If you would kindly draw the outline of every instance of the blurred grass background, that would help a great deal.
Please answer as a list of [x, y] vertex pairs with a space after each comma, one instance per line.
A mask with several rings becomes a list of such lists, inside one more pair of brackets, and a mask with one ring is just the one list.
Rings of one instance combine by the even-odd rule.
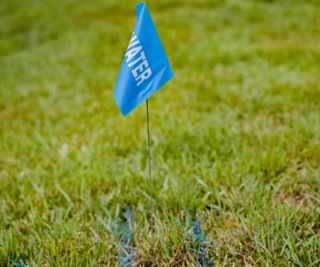
[[[297, 0], [252, 1], [246, 0], [163, 0], [146, 1], [177, 77], [150, 99], [150, 107], [156, 224], [156, 259], [160, 266], [197, 266], [197, 257], [190, 251], [191, 243], [185, 210], [198, 215], [201, 227], [209, 242], [206, 254], [219, 266], [319, 266], [320, 262], [320, 152], [320, 2]], [[127, 203], [134, 212], [133, 243], [135, 254], [134, 264], [149, 266], [151, 261], [146, 150], [145, 105], [141, 105], [126, 118], [122, 118], [113, 99], [113, 90], [124, 54], [135, 24], [135, 1], [93, 0], [89, 1], [17, 0], [1, 0], [0, 5], [0, 167], [0, 266], [12, 265], [13, 260], [23, 259], [31, 266], [113, 266], [119, 263], [119, 239], [112, 229]]]

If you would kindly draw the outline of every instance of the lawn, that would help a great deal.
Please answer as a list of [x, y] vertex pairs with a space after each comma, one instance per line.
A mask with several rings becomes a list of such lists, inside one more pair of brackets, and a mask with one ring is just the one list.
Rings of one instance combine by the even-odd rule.
[[149, 100], [152, 157], [155, 234], [155, 249], [152, 253], [150, 218], [145, 104], [140, 106], [124, 119], [113, 100], [113, 90], [124, 54], [135, 24], [135, 1], [97, 0], [84, 1], [68, 0], [1, 0], [0, 6], [0, 266], [151, 266], [153, 260], [159, 266], [308, 266], [320, 266], [320, 2], [297, 0], [260, 1], [246, 0], [170, 0], [146, 1], [176, 76]]

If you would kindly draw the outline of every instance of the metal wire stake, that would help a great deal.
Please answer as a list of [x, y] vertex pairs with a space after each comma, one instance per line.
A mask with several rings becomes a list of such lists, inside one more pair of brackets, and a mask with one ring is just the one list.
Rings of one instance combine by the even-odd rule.
[[152, 179], [151, 162], [150, 143], [150, 136], [149, 117], [149, 109], [148, 98], [146, 101], [147, 125], [147, 129], [148, 143], [148, 155], [149, 175], [149, 188], [150, 204], [150, 208], [151, 222], [150, 220], [151, 225], [152, 245], [152, 257], [153, 263], [155, 263], [154, 260], [155, 242], [154, 231], [154, 214], [153, 203], [152, 184]]

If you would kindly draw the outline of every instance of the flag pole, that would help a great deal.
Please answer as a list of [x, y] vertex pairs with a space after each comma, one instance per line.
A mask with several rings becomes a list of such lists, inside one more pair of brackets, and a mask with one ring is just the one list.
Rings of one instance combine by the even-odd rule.
[[155, 247], [154, 228], [154, 215], [153, 200], [152, 179], [151, 162], [150, 143], [150, 136], [149, 117], [149, 103], [147, 98], [146, 100], [146, 111], [147, 123], [147, 127], [148, 147], [148, 159], [149, 179], [149, 187], [150, 207], [150, 216], [152, 241], [152, 258], [154, 264], [154, 251]]

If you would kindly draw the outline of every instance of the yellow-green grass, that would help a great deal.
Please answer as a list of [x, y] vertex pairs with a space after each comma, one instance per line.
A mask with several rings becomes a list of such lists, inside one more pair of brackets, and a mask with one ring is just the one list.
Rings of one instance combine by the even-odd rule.
[[[155, 260], [161, 266], [197, 266], [197, 256], [189, 250], [193, 245], [186, 213], [198, 214], [200, 225], [209, 243], [205, 253], [218, 266], [320, 266], [320, 2], [297, 0], [278, 1], [220, 0], [162, 0], [146, 1], [164, 45], [176, 77], [150, 99], [150, 110], [154, 189], [155, 227]], [[97, 0], [85, 1], [1, 0], [0, 5], [0, 222], [0, 266], [12, 265], [21, 258], [31, 266], [112, 266], [119, 264], [120, 242], [114, 227], [127, 204], [132, 208], [134, 216], [132, 245], [135, 252], [134, 264], [150, 265], [152, 260], [147, 170], [145, 106], [141, 105], [126, 118], [122, 117], [113, 99], [113, 90], [124, 53], [135, 24], [134, 1]]]

